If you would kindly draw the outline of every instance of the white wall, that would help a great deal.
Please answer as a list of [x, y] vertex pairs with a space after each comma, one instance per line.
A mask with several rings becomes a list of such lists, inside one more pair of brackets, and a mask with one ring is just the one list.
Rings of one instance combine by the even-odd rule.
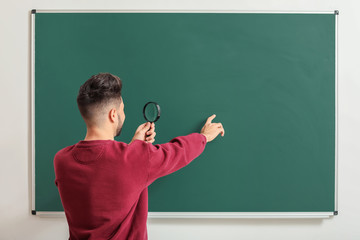
[[150, 219], [148, 227], [150, 240], [161, 239], [265, 239], [287, 240], [322, 239], [360, 239], [360, 145], [360, 115], [359, 111], [360, 97], [360, 66], [359, 62], [360, 28], [360, 6], [356, 0], [225, 0], [218, 1], [210, 0], [180, 0], [176, 1], [154, 0], [97, 0], [12, 0], [0, 0], [0, 102], [1, 115], [0, 122], [0, 154], [1, 158], [0, 177], [0, 239], [67, 239], [68, 235], [66, 218], [42, 218], [30, 215], [30, 102], [29, 55], [30, 19], [29, 10], [34, 9], [180, 9], [227, 10], [231, 9], [244, 10], [296, 10], [305, 11], [339, 10], [339, 177], [339, 216], [324, 220], [312, 219], [295, 220], [256, 219]]

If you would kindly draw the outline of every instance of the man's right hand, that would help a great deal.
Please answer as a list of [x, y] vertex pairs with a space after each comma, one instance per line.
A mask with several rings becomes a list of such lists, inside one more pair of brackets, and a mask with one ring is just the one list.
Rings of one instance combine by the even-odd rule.
[[207, 138], [207, 142], [209, 142], [216, 138], [219, 133], [221, 133], [222, 137], [224, 136], [225, 132], [225, 131], [221, 123], [211, 123], [211, 122], [216, 116], [214, 113], [213, 115], [209, 117], [200, 132], [202, 134]]

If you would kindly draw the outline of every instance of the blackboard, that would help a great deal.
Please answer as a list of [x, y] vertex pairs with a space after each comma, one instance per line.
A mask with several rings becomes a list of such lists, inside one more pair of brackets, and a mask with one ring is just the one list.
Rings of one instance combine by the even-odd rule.
[[162, 116], [156, 124], [157, 139], [153, 144], [166, 143], [174, 137], [200, 131], [207, 117], [216, 113], [214, 121], [223, 123], [226, 134], [207, 144], [204, 153], [183, 169], [155, 181], [149, 188], [149, 212], [155, 216], [206, 216], [207, 212], [214, 216], [247, 213], [316, 213], [328, 215], [337, 215], [336, 194], [336, 12], [322, 13], [173, 12], [60, 12], [32, 11], [32, 49], [33, 183], [33, 213], [64, 211], [54, 181], [53, 158], [58, 150], [84, 139], [86, 132], [86, 127], [77, 108], [76, 98], [80, 85], [92, 75], [101, 72], [110, 72], [122, 78], [126, 119], [121, 135], [115, 140], [129, 143], [137, 127], [144, 122], [142, 108], [147, 101], [155, 101], [161, 106]]

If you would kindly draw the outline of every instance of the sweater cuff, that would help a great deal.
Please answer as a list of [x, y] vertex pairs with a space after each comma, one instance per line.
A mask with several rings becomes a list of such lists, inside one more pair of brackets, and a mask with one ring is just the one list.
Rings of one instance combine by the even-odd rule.
[[199, 133], [203, 138], [205, 145], [207, 143], [207, 139], [206, 136], [200, 133]]
[[195, 138], [200, 138], [200, 144], [201, 148], [200, 146], [201, 154], [204, 151], [206, 146], [207, 140], [206, 136], [200, 133], [194, 132], [196, 133], [193, 133], [189, 134], [197, 137]]

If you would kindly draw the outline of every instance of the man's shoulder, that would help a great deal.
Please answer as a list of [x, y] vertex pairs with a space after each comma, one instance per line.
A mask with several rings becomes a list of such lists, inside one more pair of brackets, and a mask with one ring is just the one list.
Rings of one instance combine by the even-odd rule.
[[[142, 153], [148, 151], [148, 142], [141, 140], [134, 140], [129, 144], [128, 144], [124, 142], [114, 140], [106, 144], [103, 145], [106, 146], [108, 151], [112, 149], [112, 150], [124, 152], [123, 151]], [[77, 144], [72, 144], [74, 145], [67, 146], [62, 148], [58, 150], [54, 156], [54, 158], [58, 158], [57, 157], [66, 155], [72, 152], [76, 148]]]
[[133, 140], [130, 144], [127, 145], [130, 146], [134, 144], [136, 145], [137, 144], [146, 145], [150, 143], [142, 140], [137, 139]]
[[72, 150], [76, 145], [77, 144], [72, 144], [74, 145], [67, 146], [62, 148], [56, 152], [54, 156], [55, 156], [55, 158], [60, 155], [65, 154]]
[[137, 140], [133, 140], [130, 144], [127, 144], [127, 147], [131, 149], [134, 149], [138, 150], [142, 149], [146, 150], [151, 143], [141, 140], [135, 139]]
[[147, 154], [149, 150], [149, 145], [151, 145], [151, 143], [141, 140], [135, 139], [137, 140], [133, 140], [130, 144], [126, 144], [125, 148], [126, 148], [128, 153], [132, 153], [136, 155], [140, 155], [139, 154], [142, 156], [145, 154]]

